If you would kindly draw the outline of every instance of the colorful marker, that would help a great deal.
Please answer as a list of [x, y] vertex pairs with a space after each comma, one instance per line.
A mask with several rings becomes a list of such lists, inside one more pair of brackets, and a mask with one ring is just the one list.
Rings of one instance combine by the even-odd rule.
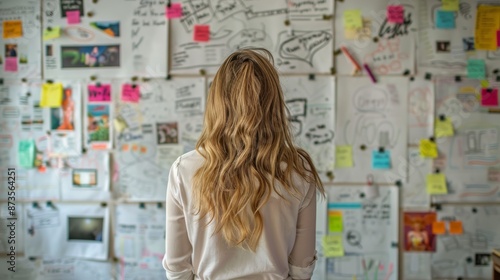
[[377, 81], [371, 70], [367, 64], [363, 64], [364, 68], [370, 77], [370, 79], [371, 79], [373, 83], [377, 83]]
[[353, 65], [355, 68], [355, 72], [357, 72], [362, 70], [360, 65], [359, 64], [353, 57], [349, 52], [346, 47], [342, 46], [340, 48], [343, 53], [347, 58]]

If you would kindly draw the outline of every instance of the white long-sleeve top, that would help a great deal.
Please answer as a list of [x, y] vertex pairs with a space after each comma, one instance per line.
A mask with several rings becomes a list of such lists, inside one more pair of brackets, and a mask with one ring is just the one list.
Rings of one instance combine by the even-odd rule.
[[173, 164], [170, 170], [166, 201], [166, 253], [163, 260], [163, 264], [168, 280], [181, 279], [203, 279], [208, 280], [215, 279], [219, 280], [230, 279], [311, 279], [316, 260], [315, 241], [316, 203], [316, 188], [298, 176], [294, 180], [302, 195], [300, 200], [284, 192], [287, 202], [274, 192], [264, 207], [260, 210], [263, 218], [263, 231], [257, 249], [255, 253], [236, 247], [229, 247], [221, 234], [213, 234], [214, 224], [210, 224], [206, 227], [192, 212], [192, 179], [194, 174], [205, 160], [197, 151], [191, 151], [178, 158]]

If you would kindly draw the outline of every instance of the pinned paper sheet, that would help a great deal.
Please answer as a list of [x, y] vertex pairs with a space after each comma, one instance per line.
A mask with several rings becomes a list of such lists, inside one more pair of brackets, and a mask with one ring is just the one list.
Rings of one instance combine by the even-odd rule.
[[89, 85], [88, 88], [88, 100], [91, 102], [107, 102], [111, 101], [111, 86], [108, 84], [102, 84], [98, 86], [96, 85]]
[[436, 235], [442, 235], [446, 233], [446, 225], [444, 221], [434, 221], [432, 224], [432, 233]]
[[500, 18], [498, 15], [498, 9], [496, 9], [491, 6], [485, 6], [479, 6], [477, 7], [474, 42], [476, 50], [489, 50], [494, 51], [497, 49], [498, 43], [497, 32], [499, 28], [500, 22]]
[[140, 92], [139, 87], [138, 85], [124, 84], [122, 86], [121, 99], [122, 101], [138, 103], [140, 98]]
[[473, 79], [485, 79], [486, 72], [485, 69], [486, 69], [485, 62], [483, 59], [469, 59], [467, 63], [467, 77]]
[[363, 26], [362, 18], [361, 14], [361, 10], [357, 9], [353, 9], [355, 10], [348, 10], [344, 11], [343, 18], [344, 29], [355, 29], [362, 28]]
[[323, 250], [323, 255], [326, 257], [340, 257], [344, 256], [344, 250], [342, 240], [342, 235], [325, 235], [327, 236], [323, 236], [322, 240]]
[[352, 146], [348, 145], [342, 145], [340, 146], [336, 146], [335, 165], [336, 168], [342, 168], [353, 167], [353, 163]]
[[447, 11], [458, 11], [459, 9], [459, 0], [442, 0], [442, 10]]
[[39, 106], [42, 107], [52, 107], [50, 108], [60, 107], [62, 103], [63, 95], [63, 85], [60, 83], [46, 83], [42, 85], [42, 90], [41, 95], [40, 102]]
[[426, 178], [426, 182], [427, 192], [429, 194], [447, 194], [448, 192], [446, 184], [446, 178], [444, 174], [436, 173], [438, 174], [428, 174]]
[[19, 164], [21, 167], [28, 168], [32, 168], [34, 164], [35, 150], [35, 144], [33, 140], [21, 140], [20, 142], [19, 140], [18, 150], [18, 154]]
[[17, 72], [18, 70], [18, 61], [17, 57], [6, 57], [5, 60], [4, 70], [7, 72]]
[[210, 39], [210, 26], [208, 25], [195, 25], [194, 28], [193, 40], [197, 42], [208, 42]]
[[329, 209], [328, 216], [329, 230], [330, 232], [341, 233], [343, 230], [343, 224], [342, 211], [330, 210]]
[[436, 10], [436, 27], [439, 29], [454, 29], [455, 27], [455, 13], [451, 11]]
[[23, 34], [22, 29], [22, 21], [20, 20], [4, 20], [3, 23], [3, 38], [5, 39], [22, 37]]
[[183, 14], [182, 11], [182, 4], [180, 3], [171, 3], [170, 7], [167, 6], [166, 9], [166, 16], [168, 19], [172, 19], [181, 18]]
[[391, 167], [391, 160], [390, 151], [383, 151], [375, 150], [373, 151], [372, 152], [372, 168], [375, 169], [390, 169]]
[[493, 89], [490, 88], [488, 89], [483, 88], [481, 91], [481, 105], [484, 106], [497, 106], [499, 105], [498, 94], [498, 90], [497, 88]]
[[50, 30], [48, 28], [44, 29], [43, 34], [43, 40], [45, 41], [53, 39], [59, 38], [61, 33], [61, 30], [59, 26], [55, 27], [51, 27]]
[[437, 145], [435, 142], [428, 139], [421, 139], [420, 141], [419, 148], [420, 154], [422, 157], [431, 158], [437, 158], [438, 154]]
[[463, 234], [463, 226], [461, 221], [450, 221], [449, 224], [449, 233], [452, 234]]
[[442, 120], [439, 118], [437, 118], [434, 123], [435, 123], [434, 134], [437, 138], [444, 137], [453, 136], [454, 134], [453, 124], [449, 118], [445, 118]]
[[74, 10], [72, 11], [66, 11], [67, 24], [79, 24], [80, 22], [80, 11], [78, 10]]
[[387, 18], [388, 22], [393, 23], [397, 23], [401, 24], [404, 23], [404, 6], [400, 5], [389, 5], [387, 8]]

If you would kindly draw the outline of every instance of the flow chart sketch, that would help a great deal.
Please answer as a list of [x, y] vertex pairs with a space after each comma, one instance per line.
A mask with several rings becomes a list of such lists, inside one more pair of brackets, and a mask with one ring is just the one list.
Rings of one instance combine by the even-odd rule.
[[[380, 78], [377, 84], [373, 84], [368, 77], [341, 77], [337, 82], [337, 109], [335, 146], [350, 146], [352, 150], [353, 167], [337, 168], [335, 172], [336, 183], [346, 182], [367, 183], [367, 175], [372, 175], [375, 182], [382, 182], [393, 183], [397, 180], [407, 180], [407, 137], [408, 127], [407, 123], [408, 107], [408, 79], [404, 77], [386, 77]], [[382, 164], [379, 162], [382, 155]]]
[[281, 81], [287, 107], [289, 111], [289, 120], [291, 124], [296, 144], [307, 151], [312, 158], [316, 168], [322, 177], [326, 178], [326, 172], [333, 171], [333, 167], [335, 158], [334, 147], [335, 101], [334, 87], [335, 82], [333, 77], [316, 77], [312, 79], [302, 76], [291, 76], [289, 77], [282, 77]]
[[492, 267], [491, 250], [500, 246], [500, 237], [498, 233], [500, 230], [500, 226], [498, 222], [500, 219], [500, 206], [443, 206], [441, 211], [437, 211], [438, 219], [448, 223], [451, 221], [462, 221], [463, 234], [446, 234], [437, 236], [437, 250], [432, 256], [432, 276], [438, 278], [455, 278], [460, 277], [478, 279], [491, 279]]
[[41, 266], [41, 272], [38, 279], [41, 280], [64, 280], [69, 279], [82, 280], [87, 279], [102, 280], [113, 279], [112, 268], [112, 263], [108, 262], [93, 261], [89, 260], [72, 258], [68, 258], [64, 259], [43, 259]]
[[[344, 46], [357, 62], [368, 65], [375, 74], [382, 75], [401, 75], [406, 72], [413, 74], [415, 70], [415, 46], [417, 34], [418, 22], [419, 1], [404, 0], [400, 1], [368, 1], [356, 0], [356, 1], [336, 2], [335, 33], [335, 50]], [[335, 57], [336, 70], [338, 74], [349, 75], [353, 73], [353, 65], [345, 55], [340, 54]], [[404, 16], [400, 23], [389, 22], [387, 18], [387, 5], [396, 5], [403, 8]], [[344, 19], [351, 10], [359, 10], [362, 18], [360, 26], [355, 28], [344, 25]]]
[[461, 126], [455, 128], [455, 135], [438, 141], [439, 157], [434, 161], [434, 165], [446, 174], [447, 186], [447, 194], [433, 196], [433, 201], [438, 202], [461, 202], [465, 201], [474, 202], [492, 202], [497, 201], [500, 197], [500, 125], [498, 121], [498, 116], [480, 113], [470, 113], [463, 120]]
[[187, 78], [168, 81], [158, 80], [137, 84], [142, 94], [138, 103], [126, 102], [118, 98], [115, 121], [121, 123], [124, 128], [115, 133], [117, 148], [114, 152], [115, 163], [113, 172], [114, 182], [119, 195], [130, 200], [146, 200], [163, 201], [165, 196], [169, 169], [172, 164], [180, 155], [193, 149], [200, 134], [203, 122], [203, 114], [205, 106], [205, 80], [201, 78], [191, 79]]
[[[142, 2], [138, 1], [121, 1], [117, 0], [103, 1], [84, 0], [80, 1], [69, 1], [49, 0], [43, 2], [43, 26], [44, 32], [49, 34], [43, 42], [43, 48], [44, 74], [46, 78], [75, 78], [95, 76], [102, 77], [129, 77], [133, 76], [150, 77], [167, 77], [168, 54], [168, 21], [165, 15], [166, 0]], [[60, 33], [53, 31], [60, 29]], [[119, 8], [120, 12], [115, 12]]]
[[0, 40], [0, 45], [2, 49], [0, 51], [0, 76], [9, 79], [15, 79], [26, 78], [37, 79], [41, 78], [41, 71], [42, 67], [41, 60], [41, 45], [32, 43], [41, 41], [40, 6], [40, 1], [32, 0], [23, 1], [11, 0], [3, 0], [0, 4], [0, 34], [3, 34]]
[[[171, 38], [171, 72], [177, 74], [197, 74], [202, 68], [209, 74], [214, 74], [220, 64], [229, 54], [238, 49], [246, 47], [259, 47], [264, 48], [272, 52], [277, 66], [282, 73], [329, 73], [332, 66], [333, 36], [332, 23], [330, 19], [324, 20], [322, 15], [331, 15], [333, 11], [333, 1], [273, 1], [259, 0], [251, 1], [233, 0], [229, 1], [209, 0], [182, 0], [182, 18], [171, 20], [172, 31]], [[321, 20], [310, 20], [318, 17], [321, 13]]]
[[[398, 252], [399, 196], [397, 187], [379, 187], [375, 195], [370, 189], [374, 186], [355, 187], [351, 185], [328, 188], [328, 212], [334, 212], [341, 217], [342, 231], [341, 231], [344, 255], [339, 257], [328, 258], [327, 272], [330, 279], [352, 280], [354, 276], [359, 279], [363, 279], [365, 272], [371, 276], [377, 274], [380, 279], [388, 279], [393, 280], [398, 279]], [[330, 230], [330, 234], [339, 234], [334, 233]]]
[[408, 130], [409, 135], [408, 139], [408, 143], [418, 145], [420, 139], [428, 138], [434, 134], [434, 99], [435, 101], [434, 92], [434, 85], [431, 80], [427, 80], [419, 76], [418, 76], [409, 81], [408, 106], [409, 111], [408, 118]]

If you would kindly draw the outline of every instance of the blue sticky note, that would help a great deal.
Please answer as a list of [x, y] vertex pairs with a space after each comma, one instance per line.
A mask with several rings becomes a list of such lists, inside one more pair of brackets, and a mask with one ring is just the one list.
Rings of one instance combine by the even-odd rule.
[[372, 151], [372, 168], [375, 169], [390, 169], [391, 167], [391, 161], [390, 152], [388, 151], [383, 151], [376, 150]]
[[482, 59], [469, 59], [467, 63], [467, 77], [473, 79], [485, 79], [486, 74], [486, 70], [485, 61]]
[[455, 12], [451, 11], [436, 10], [436, 15], [435, 19], [436, 23], [436, 27], [439, 29], [454, 29], [455, 27]]

